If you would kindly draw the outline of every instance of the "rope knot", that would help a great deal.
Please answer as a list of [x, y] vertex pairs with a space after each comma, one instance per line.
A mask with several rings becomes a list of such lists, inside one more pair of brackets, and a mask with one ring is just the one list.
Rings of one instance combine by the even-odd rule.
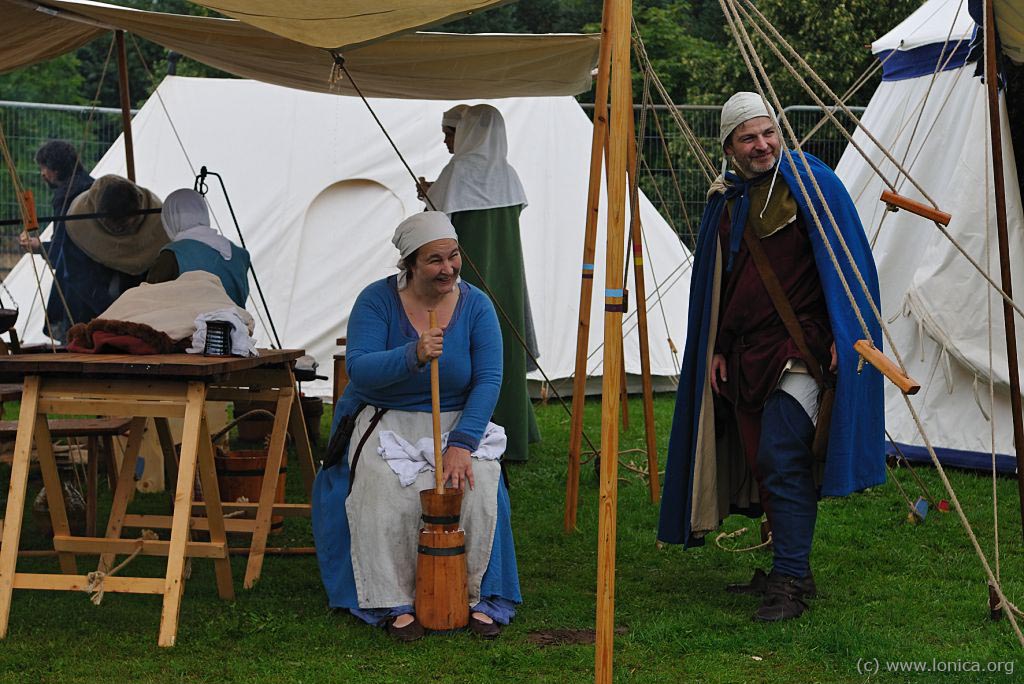
[[87, 584], [83, 591], [90, 594], [90, 602], [99, 607], [105, 595], [104, 580], [108, 577], [116, 575], [142, 552], [144, 542], [160, 540], [157, 533], [149, 529], [143, 529], [139, 537], [136, 541], [136, 548], [125, 560], [110, 570], [105, 572], [100, 570], [94, 571], [87, 574]]

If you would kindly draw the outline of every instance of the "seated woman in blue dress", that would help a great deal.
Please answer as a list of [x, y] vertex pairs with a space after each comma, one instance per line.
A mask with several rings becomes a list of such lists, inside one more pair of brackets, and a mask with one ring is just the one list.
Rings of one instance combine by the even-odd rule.
[[[346, 609], [369, 624], [384, 625], [399, 640], [412, 640], [424, 634], [413, 610], [420, 510], [419, 491], [434, 487], [429, 361], [438, 358], [444, 451], [443, 474], [447, 485], [464, 489], [461, 523], [465, 530], [471, 631], [492, 639], [512, 617], [521, 599], [510, 522], [510, 505], [498, 459], [505, 447], [504, 429], [489, 422], [500, 390], [502, 374], [502, 341], [494, 306], [481, 290], [459, 280], [461, 259], [455, 230], [444, 212], [422, 212], [400, 223], [393, 240], [401, 255], [400, 273], [366, 286], [356, 300], [348, 322], [346, 362], [350, 382], [335, 408], [331, 442], [323, 468], [317, 475], [313, 498], [313, 527], [321, 573], [331, 608]], [[436, 310], [439, 327], [430, 328], [428, 311]]]
[[205, 271], [218, 276], [228, 295], [239, 307], [245, 308], [249, 293], [248, 274], [250, 259], [248, 251], [232, 242], [210, 227], [209, 213], [204, 197], [192, 189], [180, 189], [171, 193], [163, 203], [161, 218], [164, 229], [172, 241], [163, 247], [147, 276], [147, 283], [158, 283], [174, 280], [181, 274], [191, 271]]

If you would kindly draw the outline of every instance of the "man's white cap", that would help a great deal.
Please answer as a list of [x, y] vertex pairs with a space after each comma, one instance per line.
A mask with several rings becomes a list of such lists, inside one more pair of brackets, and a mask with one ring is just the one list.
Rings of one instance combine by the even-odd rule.
[[723, 106], [721, 114], [720, 141], [723, 147], [731, 134], [738, 126], [751, 119], [761, 117], [770, 117], [774, 122], [776, 118], [774, 110], [768, 105], [764, 101], [759, 93], [747, 92], [737, 92]]

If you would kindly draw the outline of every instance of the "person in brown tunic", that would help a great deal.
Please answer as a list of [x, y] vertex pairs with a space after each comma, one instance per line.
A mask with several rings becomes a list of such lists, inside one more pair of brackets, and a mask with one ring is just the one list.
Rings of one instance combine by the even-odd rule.
[[[875, 371], [857, 372], [852, 342], [863, 335], [826, 245], [837, 238], [819, 231], [812, 218], [825, 215], [820, 199], [809, 202], [798, 189], [801, 183], [812, 193], [810, 178], [818, 183], [869, 289], [854, 294], [857, 310], [869, 310], [868, 297], [878, 302], [877, 280], [869, 246], [849, 195], [829, 168], [808, 155], [808, 169], [786, 158], [774, 113], [757, 93], [737, 93], [723, 107], [720, 141], [732, 168], [712, 183], [695, 254], [688, 334], [666, 471], [659, 540], [695, 546], [731, 511], [766, 515], [772, 531], [773, 565], [770, 575], [759, 569], [748, 584], [728, 586], [730, 592], [764, 596], [754, 620], [775, 621], [799, 617], [816, 590], [809, 562], [820, 495], [844, 495], [884, 481], [881, 379]], [[867, 332], [873, 340], [881, 336], [874, 321]], [[839, 420], [829, 422], [833, 397]], [[854, 265], [840, 265], [848, 281]]]

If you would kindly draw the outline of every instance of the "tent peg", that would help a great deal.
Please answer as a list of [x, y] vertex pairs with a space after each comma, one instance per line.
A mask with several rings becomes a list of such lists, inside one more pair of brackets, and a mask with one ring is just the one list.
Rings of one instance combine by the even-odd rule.
[[854, 345], [854, 349], [860, 354], [861, 358], [868, 362], [892, 382], [906, 395], [915, 395], [921, 388], [919, 383], [902, 372], [898, 365], [887, 357], [868, 340], [858, 340]]
[[947, 227], [952, 218], [950, 214], [930, 207], [920, 202], [915, 201], [891, 191], [887, 190], [881, 194], [880, 201], [886, 203], [889, 211], [897, 211], [901, 208]]

